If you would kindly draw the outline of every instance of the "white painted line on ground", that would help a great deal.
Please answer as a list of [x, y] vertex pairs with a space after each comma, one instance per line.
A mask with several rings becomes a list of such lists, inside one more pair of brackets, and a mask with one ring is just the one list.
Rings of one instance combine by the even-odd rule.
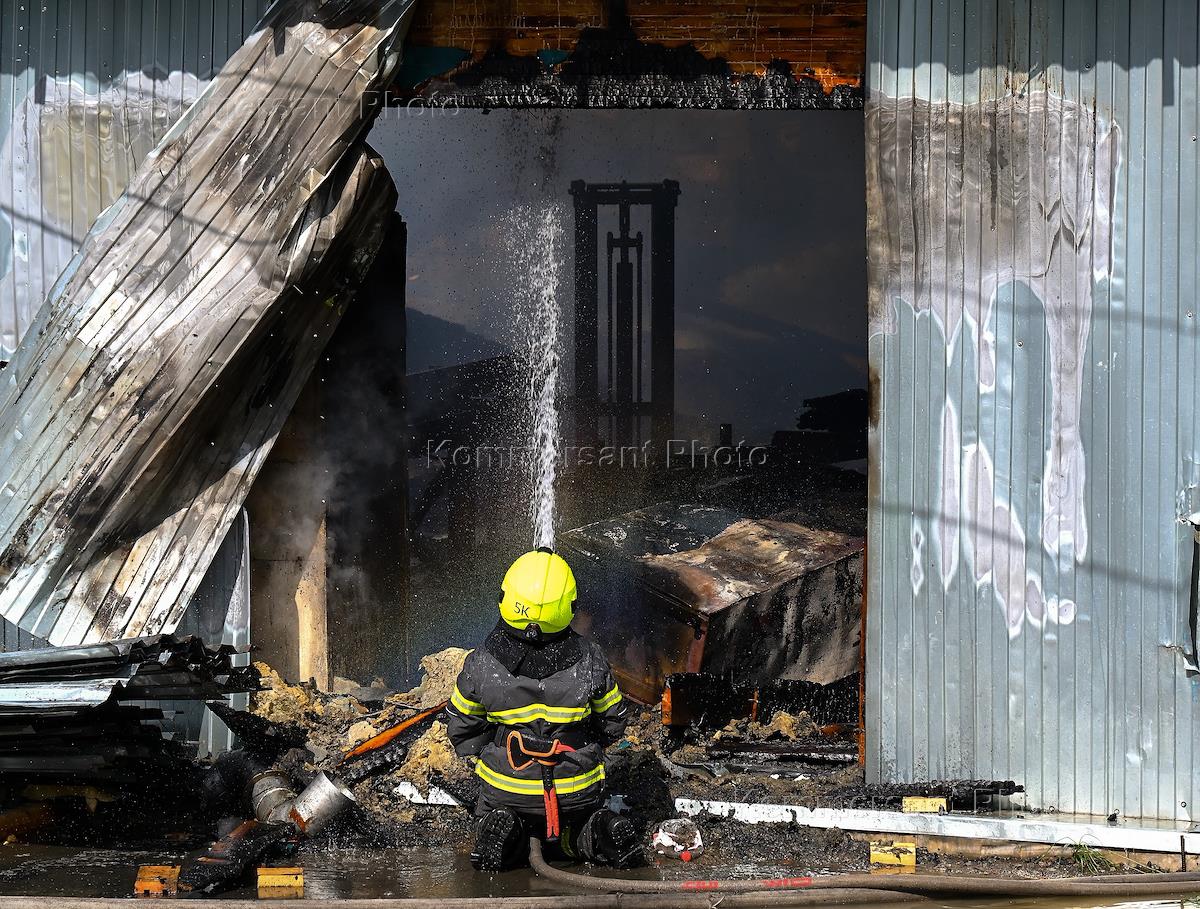
[[1182, 844], [1188, 854], [1200, 854], [1200, 834], [1167, 828], [1141, 827], [1126, 823], [1115, 826], [1099, 823], [1074, 822], [1024, 818], [920, 814], [854, 809], [814, 808], [781, 804], [757, 804], [680, 798], [675, 801], [676, 810], [691, 817], [706, 814], [731, 818], [747, 823], [790, 823], [819, 828], [999, 840], [1066, 845], [1085, 844], [1098, 848], [1179, 853]]

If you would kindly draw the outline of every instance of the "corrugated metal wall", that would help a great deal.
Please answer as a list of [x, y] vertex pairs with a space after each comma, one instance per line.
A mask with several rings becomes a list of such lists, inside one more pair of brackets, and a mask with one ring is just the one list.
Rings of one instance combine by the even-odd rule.
[[1196, 0], [879, 0], [869, 8], [867, 138], [873, 404], [867, 691], [869, 775], [875, 779], [998, 778], [1023, 782], [1033, 805], [1069, 811], [1200, 820], [1200, 680], [1195, 673], [1196, 543], [1188, 517], [1200, 511], [1200, 465], [1197, 300], [1200, 73]]
[[[175, 634], [180, 635], [196, 635], [212, 648], [225, 644], [248, 649], [250, 644], [250, 572], [248, 515], [242, 509], [217, 551]], [[200, 701], [146, 700], [131, 702], [164, 711], [161, 727], [178, 739], [199, 744], [201, 756], [224, 752], [233, 747], [234, 737], [230, 729]], [[229, 704], [237, 710], [248, 707], [248, 693], [229, 695]], [[249, 666], [250, 653], [233, 654], [231, 661], [234, 666]]]
[[212, 75], [253, 30], [268, 5], [265, 0], [0, 0], [0, 359], [7, 359], [32, 315], [80, 243], [95, 217], [121, 193], [136, 167]]

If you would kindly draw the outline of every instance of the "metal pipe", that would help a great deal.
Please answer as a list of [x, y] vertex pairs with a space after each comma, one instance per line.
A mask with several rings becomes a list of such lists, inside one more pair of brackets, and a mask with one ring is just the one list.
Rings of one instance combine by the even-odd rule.
[[255, 775], [250, 782], [250, 798], [253, 815], [260, 823], [282, 823], [286, 821], [292, 803], [297, 797], [288, 775], [279, 770], [271, 769]]
[[570, 191], [574, 201], [575, 219], [574, 261], [575, 265], [575, 391], [576, 439], [587, 444], [593, 443], [599, 434], [598, 424], [598, 214], [596, 202], [583, 180], [572, 181]]
[[314, 835], [323, 829], [335, 818], [357, 802], [353, 794], [341, 781], [329, 776], [321, 771], [294, 801], [290, 814], [290, 819], [301, 831], [310, 836]]
[[357, 802], [354, 795], [342, 782], [320, 772], [298, 796], [292, 788], [289, 777], [280, 770], [269, 770], [255, 776], [251, 782], [251, 802], [255, 818], [262, 823], [276, 824], [289, 823], [310, 837], [321, 831], [336, 817]]
[[640, 446], [642, 442], [642, 414], [639, 406], [643, 400], [643, 241], [642, 234], [639, 230], [636, 240], [636, 327], [634, 334], [634, 341], [636, 348], [636, 378], [633, 399], [636, 424], [635, 443]]

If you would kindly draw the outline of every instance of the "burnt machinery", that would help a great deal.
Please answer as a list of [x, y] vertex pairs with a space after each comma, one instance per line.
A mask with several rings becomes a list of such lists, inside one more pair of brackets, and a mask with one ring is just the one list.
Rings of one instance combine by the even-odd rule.
[[[610, 445], [638, 445], [652, 439], [664, 442], [672, 436], [674, 416], [674, 269], [675, 211], [680, 185], [671, 179], [656, 183], [589, 183], [575, 180], [571, 185], [575, 216], [575, 433], [581, 443], [601, 440]], [[632, 209], [637, 206], [650, 207], [649, 313], [644, 305], [645, 245], [642, 231], [632, 232]], [[598, 241], [599, 207], [616, 207], [618, 232], [608, 231], [603, 246]], [[602, 249], [606, 266], [605, 278], [606, 309], [601, 322], [599, 308], [599, 274]]]

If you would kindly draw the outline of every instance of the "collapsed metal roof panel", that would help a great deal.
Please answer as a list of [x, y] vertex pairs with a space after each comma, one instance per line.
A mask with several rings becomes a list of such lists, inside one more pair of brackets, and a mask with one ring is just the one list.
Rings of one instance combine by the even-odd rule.
[[32, 710], [75, 711], [113, 701], [162, 698], [199, 699], [222, 697], [233, 690], [244, 690], [243, 680], [232, 666], [233, 647], [208, 648], [198, 637], [175, 638], [169, 634], [82, 647], [44, 648], [0, 655], [0, 717]]
[[70, 681], [6, 684], [0, 686], [0, 713], [7, 714], [24, 710], [51, 708], [77, 710], [101, 704], [109, 699], [114, 689], [123, 682], [123, 677]]
[[379, 158], [361, 142], [383, 87], [394, 73], [413, 0], [318, 2], [274, 4], [261, 25], [140, 167], [126, 192], [93, 226], [0, 378], [0, 614], [20, 627], [61, 646], [174, 629], [270, 449], [291, 404], [380, 243], [385, 219], [394, 207], [395, 191]]
[[182, 775], [189, 772], [194, 752], [167, 729], [176, 710], [162, 708], [184, 701], [199, 703], [215, 698], [221, 700], [252, 685], [252, 673], [232, 667], [232, 647], [207, 648], [197, 637], [156, 636], [83, 647], [49, 648], [0, 655], [0, 776], [7, 787], [31, 782], [67, 779], [76, 785], [100, 781], [157, 793], [160, 805], [165, 783], [177, 786]]

